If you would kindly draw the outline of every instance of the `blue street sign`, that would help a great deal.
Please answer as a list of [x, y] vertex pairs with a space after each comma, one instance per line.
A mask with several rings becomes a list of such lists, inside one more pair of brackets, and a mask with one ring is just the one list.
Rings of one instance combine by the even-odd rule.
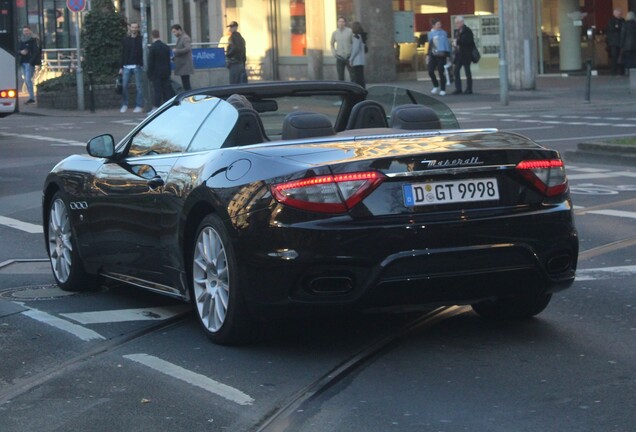
[[192, 51], [194, 66], [195, 69], [201, 69], [218, 68], [225, 67], [225, 53], [223, 48], [194, 48]]

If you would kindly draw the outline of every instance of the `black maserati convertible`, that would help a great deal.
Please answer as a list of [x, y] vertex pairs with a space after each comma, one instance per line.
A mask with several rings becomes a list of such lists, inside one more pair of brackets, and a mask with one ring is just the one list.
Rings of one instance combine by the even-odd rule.
[[55, 280], [63, 290], [76, 291], [92, 287], [105, 277], [194, 303], [203, 330], [217, 343], [231, 344], [243, 341], [262, 312], [301, 307], [386, 306], [433, 304], [470, 304], [479, 316], [501, 319], [527, 318], [542, 312], [554, 293], [573, 284], [577, 262], [578, 242], [564, 164], [558, 152], [544, 148], [521, 135], [489, 129], [461, 129], [451, 111], [439, 101], [408, 89], [384, 86], [367, 89], [345, 82], [285, 82], [216, 87], [181, 93], [142, 122], [117, 145], [111, 135], [100, 135], [87, 142], [87, 155], [74, 155], [60, 162], [47, 177], [43, 192], [43, 214], [45, 239]]

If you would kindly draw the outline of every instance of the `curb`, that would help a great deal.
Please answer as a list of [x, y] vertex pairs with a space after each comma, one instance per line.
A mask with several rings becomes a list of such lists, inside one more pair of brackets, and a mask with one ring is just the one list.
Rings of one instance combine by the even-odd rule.
[[565, 159], [569, 161], [591, 162], [595, 163], [621, 165], [624, 166], [636, 166], [636, 147], [598, 142], [582, 142], [577, 145], [577, 151], [566, 151], [564, 154]]

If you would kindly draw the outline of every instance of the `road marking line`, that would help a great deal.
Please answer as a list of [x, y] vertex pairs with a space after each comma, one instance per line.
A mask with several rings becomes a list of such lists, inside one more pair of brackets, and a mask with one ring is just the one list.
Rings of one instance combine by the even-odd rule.
[[607, 210], [595, 210], [587, 211], [584, 213], [589, 214], [594, 214], [619, 217], [627, 218], [636, 219], [636, 212], [632, 212], [606, 209]]
[[577, 172], [592, 173], [605, 173], [610, 171], [611, 170], [596, 168], [589, 168], [579, 167], [571, 165], [568, 165], [567, 168], [569, 170], [576, 170]]
[[184, 303], [183, 305], [177, 305], [164, 307], [116, 310], [99, 311], [75, 313], [61, 313], [60, 315], [82, 324], [97, 324], [132, 321], [157, 320], [164, 320], [188, 311], [193, 307]]
[[585, 140], [589, 140], [605, 138], [633, 137], [634, 133], [630, 134], [617, 134], [611, 135], [589, 136], [574, 137], [564, 138], [557, 138], [547, 139], [533, 140], [538, 143], [544, 142], [563, 141], [569, 141], [578, 140], [576, 141]]
[[[32, 308], [28, 308], [30, 309], [21, 313], [35, 320], [69, 333], [85, 341], [98, 340], [103, 340], [106, 338], [94, 331], [46, 313]], [[22, 304], [22, 306], [27, 307]]]
[[568, 174], [567, 176], [569, 180], [576, 180], [591, 179], [610, 178], [614, 178], [622, 175], [619, 173], [585, 173], [581, 174]]
[[506, 131], [520, 131], [531, 130], [548, 129], [552, 129], [555, 127], [553, 126], [535, 126], [535, 127], [515, 128], [507, 128], [503, 130]]
[[24, 138], [43, 141], [58, 143], [69, 145], [80, 146], [86, 146], [86, 143], [79, 142], [77, 141], [58, 138], [55, 138], [44, 136], [39, 135], [21, 134], [5, 132], [0, 132], [0, 136], [15, 137]]
[[123, 357], [132, 361], [139, 363], [164, 374], [180, 380], [209, 392], [215, 394], [240, 405], [253, 405], [254, 399], [239, 390], [222, 383], [214, 380], [204, 375], [193, 372], [159, 358], [146, 354], [141, 353], [137, 354], [124, 355]]
[[636, 272], [636, 265], [632, 265], [628, 266], [621, 266], [600, 268], [584, 269], [578, 269], [576, 275], [576, 281], [587, 281], [605, 279], [618, 276], [621, 277], [633, 277]]
[[42, 226], [20, 221], [18, 220], [2, 216], [0, 216], [0, 225], [2, 225], [34, 234], [40, 234], [44, 232]]

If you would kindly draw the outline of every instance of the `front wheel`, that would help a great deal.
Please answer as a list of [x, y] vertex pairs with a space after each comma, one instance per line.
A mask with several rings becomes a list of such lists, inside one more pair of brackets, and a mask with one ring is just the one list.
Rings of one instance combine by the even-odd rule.
[[196, 238], [193, 247], [191, 278], [193, 297], [199, 321], [204, 331], [213, 342], [225, 345], [236, 345], [247, 341], [251, 323], [251, 319], [247, 310], [243, 296], [244, 289], [233, 247], [223, 223], [217, 215], [208, 215], [199, 225]]
[[511, 320], [516, 319], [524, 319], [532, 317], [542, 312], [547, 306], [552, 298], [552, 294], [539, 294], [541, 295], [505, 297], [490, 300], [486, 300], [472, 305], [473, 310], [480, 316], [484, 318], [491, 319]]
[[86, 290], [92, 286], [97, 281], [97, 277], [86, 273], [77, 249], [77, 243], [74, 236], [69, 215], [68, 207], [59, 192], [53, 196], [49, 209], [47, 245], [50, 262], [54, 277], [59, 287], [64, 290], [74, 292]]

